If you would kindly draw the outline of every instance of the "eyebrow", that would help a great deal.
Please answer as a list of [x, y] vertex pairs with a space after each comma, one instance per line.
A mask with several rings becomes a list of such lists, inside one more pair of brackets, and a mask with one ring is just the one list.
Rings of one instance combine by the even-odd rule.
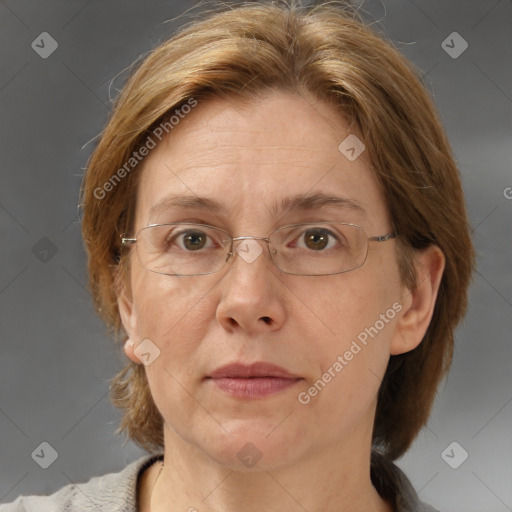
[[[320, 192], [318, 193], [303, 195], [297, 195], [284, 198], [270, 208], [271, 215], [278, 215], [295, 211], [310, 211], [326, 207], [346, 209], [357, 213], [366, 218], [367, 214], [364, 208], [355, 200], [332, 195]], [[169, 196], [165, 197], [150, 208], [149, 213], [150, 216], [167, 210], [173, 208], [178, 208], [194, 210], [210, 210], [212, 213], [219, 214], [227, 213], [225, 207], [214, 199], [206, 197], [192, 196]]]

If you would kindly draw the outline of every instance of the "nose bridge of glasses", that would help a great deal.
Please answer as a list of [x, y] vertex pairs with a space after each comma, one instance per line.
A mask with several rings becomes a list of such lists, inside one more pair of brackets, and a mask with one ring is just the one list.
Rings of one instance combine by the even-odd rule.
[[[270, 247], [269, 243], [270, 241], [268, 237], [252, 236], [240, 236], [238, 237], [233, 237], [231, 238], [232, 242], [232, 248], [230, 254], [237, 252], [234, 248], [235, 241], [236, 242], [242, 242], [246, 241], [253, 240], [261, 247], [261, 245], [258, 241], [265, 241], [270, 251]], [[239, 246], [240, 248], [240, 243]]]
[[233, 242], [241, 240], [263, 240], [267, 242], [268, 244], [269, 238], [265, 237], [251, 236], [241, 236], [239, 237], [234, 237], [232, 238]]

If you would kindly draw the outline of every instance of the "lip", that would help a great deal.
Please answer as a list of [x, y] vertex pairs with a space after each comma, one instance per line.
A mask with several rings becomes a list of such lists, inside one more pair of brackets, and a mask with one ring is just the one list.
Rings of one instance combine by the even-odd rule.
[[300, 377], [287, 371], [286, 369], [270, 363], [264, 362], [257, 362], [247, 365], [243, 363], [234, 363], [223, 366], [212, 372], [208, 377], [214, 379], [229, 378], [256, 378], [273, 377], [287, 379], [299, 379]]
[[289, 372], [285, 369], [274, 364], [263, 362], [258, 362], [247, 365], [242, 363], [235, 363], [224, 366], [214, 371], [207, 379], [212, 381], [218, 388], [229, 395], [244, 399], [250, 399], [263, 398], [274, 394], [289, 388], [298, 383], [303, 378]]

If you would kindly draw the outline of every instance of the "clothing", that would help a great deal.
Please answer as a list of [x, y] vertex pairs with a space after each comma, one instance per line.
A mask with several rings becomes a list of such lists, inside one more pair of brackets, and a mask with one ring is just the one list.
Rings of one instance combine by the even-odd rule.
[[[13, 502], [6, 504], [0, 505], [0, 512], [133, 512], [137, 512], [136, 505], [136, 494], [138, 477], [152, 464], [158, 460], [163, 460], [163, 454], [144, 456], [133, 462], [117, 473], [110, 473], [103, 476], [94, 477], [85, 483], [67, 485], [49, 496], [20, 496]], [[373, 453], [371, 471], [372, 481], [380, 495], [389, 501], [394, 508], [394, 512], [440, 512], [419, 500], [411, 484], [405, 474], [394, 464], [378, 454]]]

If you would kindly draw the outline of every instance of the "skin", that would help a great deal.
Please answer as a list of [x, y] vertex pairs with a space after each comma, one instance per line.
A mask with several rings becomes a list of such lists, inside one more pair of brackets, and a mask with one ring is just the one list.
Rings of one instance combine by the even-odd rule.
[[[416, 255], [420, 284], [414, 293], [400, 285], [395, 239], [382, 243], [371, 243], [366, 263], [360, 268], [344, 274], [316, 277], [286, 275], [273, 266], [265, 243], [263, 254], [250, 264], [238, 256], [217, 274], [191, 277], [175, 277], [156, 274], [139, 266], [135, 250], [131, 251], [130, 287], [119, 293], [119, 310], [130, 341], [125, 345], [126, 355], [141, 365], [133, 350], [147, 337], [160, 349], [160, 356], [145, 368], [153, 398], [164, 419], [165, 467], [156, 481], [160, 466], [154, 465], [144, 473], [139, 490], [139, 507], [143, 512], [206, 511], [245, 512], [257, 508], [268, 511], [392, 511], [390, 505], [380, 497], [371, 483], [369, 469], [372, 428], [378, 389], [390, 355], [413, 350], [421, 341], [430, 321], [444, 265], [443, 253], [434, 246]], [[243, 104], [236, 100], [214, 99], [199, 104], [144, 161], [137, 199], [135, 232], [149, 224], [193, 219], [222, 227], [235, 236], [265, 236], [278, 225], [321, 220], [335, 220], [360, 224], [370, 236], [391, 232], [390, 219], [381, 190], [363, 154], [354, 161], [347, 160], [337, 147], [352, 131], [329, 106], [288, 92], [274, 91], [263, 99]], [[229, 396], [204, 378], [216, 368], [235, 361], [268, 361], [302, 377], [298, 385], [263, 399], [245, 400]], [[315, 383], [366, 327], [372, 326], [397, 300], [403, 309], [305, 406], [296, 397]], [[271, 206], [283, 197], [321, 191], [355, 200], [368, 212], [365, 218], [352, 209], [283, 212], [277, 216], [270, 214]], [[174, 210], [150, 217], [149, 208], [170, 193], [213, 197], [225, 207], [225, 212]], [[263, 456], [249, 469], [238, 458], [236, 453], [250, 441]]]

